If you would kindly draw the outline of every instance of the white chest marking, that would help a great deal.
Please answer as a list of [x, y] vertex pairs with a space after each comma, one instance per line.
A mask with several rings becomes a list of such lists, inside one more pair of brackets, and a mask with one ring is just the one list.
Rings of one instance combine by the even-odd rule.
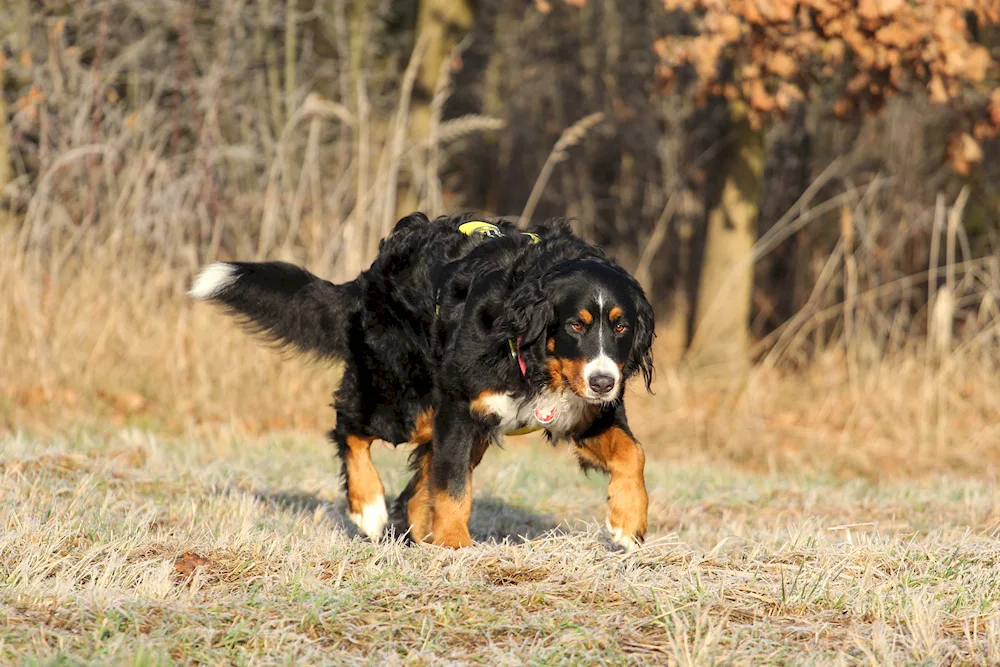
[[[479, 400], [479, 405], [501, 421], [498, 429], [500, 433], [511, 433], [527, 426], [537, 426], [546, 430], [558, 437], [567, 434], [582, 423], [587, 402], [568, 389], [561, 389], [557, 391], [546, 390], [535, 396], [524, 399], [515, 398], [509, 393], [486, 395]], [[540, 424], [536, 417], [536, 411], [543, 414], [553, 411], [552, 421], [544, 425]]]

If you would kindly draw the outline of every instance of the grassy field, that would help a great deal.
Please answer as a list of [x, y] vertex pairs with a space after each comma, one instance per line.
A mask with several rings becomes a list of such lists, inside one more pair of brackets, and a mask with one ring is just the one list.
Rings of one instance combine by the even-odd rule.
[[[488, 453], [476, 475], [473, 534], [481, 543], [460, 552], [359, 539], [348, 524], [330, 447], [317, 435], [166, 439], [125, 428], [112, 435], [37, 439], [14, 435], [0, 441], [0, 662], [36, 664], [291, 663], [376, 664], [620, 664], [648, 662], [679, 664], [998, 664], [1000, 660], [1000, 494], [994, 484], [968, 477], [924, 476], [877, 484], [812, 474], [754, 472], [690, 454], [650, 457], [650, 540], [634, 555], [616, 551], [602, 535], [604, 479], [579, 473], [568, 452], [525, 438]], [[405, 483], [404, 453], [381, 449], [376, 459], [391, 494]]]

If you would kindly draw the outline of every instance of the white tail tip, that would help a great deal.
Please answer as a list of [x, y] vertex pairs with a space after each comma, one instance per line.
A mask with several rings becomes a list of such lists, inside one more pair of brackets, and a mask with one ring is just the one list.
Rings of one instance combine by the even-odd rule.
[[189, 292], [190, 296], [196, 299], [203, 300], [212, 299], [232, 285], [239, 278], [236, 274], [236, 266], [222, 262], [216, 262], [203, 269], [199, 274]]

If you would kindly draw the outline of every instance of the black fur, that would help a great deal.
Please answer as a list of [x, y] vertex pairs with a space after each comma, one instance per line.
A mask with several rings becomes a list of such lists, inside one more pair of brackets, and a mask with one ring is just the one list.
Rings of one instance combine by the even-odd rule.
[[[504, 234], [499, 237], [468, 236], [457, 231], [459, 224], [474, 218], [468, 215], [431, 221], [419, 212], [402, 219], [382, 242], [372, 266], [348, 284], [336, 285], [286, 263], [231, 263], [233, 280], [207, 297], [236, 314], [247, 329], [277, 344], [345, 362], [345, 372], [333, 405], [337, 412], [337, 427], [330, 433], [343, 457], [347, 435], [374, 437], [396, 445], [409, 441], [420, 412], [434, 409], [433, 485], [460, 494], [470, 462], [471, 442], [478, 438], [499, 440], [495, 421], [470, 412], [470, 403], [484, 391], [503, 392], [524, 398], [551, 388], [552, 376], [546, 365], [554, 356], [584, 359], [589, 334], [567, 334], [564, 318], [577, 312], [595, 284], [621, 300], [628, 326], [614, 339], [610, 354], [616, 355], [623, 379], [641, 373], [648, 388], [652, 378], [653, 312], [638, 283], [600, 250], [573, 235], [566, 221], [550, 221], [533, 228], [537, 242], [506, 221], [492, 221]], [[552, 438], [573, 437], [625, 421], [620, 395], [595, 407], [596, 417], [573, 432], [549, 434]], [[518, 340], [517, 349], [527, 368], [523, 376], [510, 342]]]

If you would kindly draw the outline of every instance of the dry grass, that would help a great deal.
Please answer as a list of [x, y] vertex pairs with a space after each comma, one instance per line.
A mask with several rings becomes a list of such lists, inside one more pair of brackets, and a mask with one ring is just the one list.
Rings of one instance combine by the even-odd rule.
[[[693, 457], [650, 459], [651, 533], [648, 545], [632, 556], [612, 550], [595, 527], [603, 517], [603, 479], [579, 474], [566, 450], [519, 444], [491, 452], [477, 474], [473, 532], [482, 543], [460, 552], [364, 541], [347, 525], [329, 448], [317, 437], [162, 439], [133, 429], [111, 437], [41, 440], [13, 437], [0, 441], [0, 582], [0, 662], [159, 664], [169, 662], [284, 664], [300, 662], [370, 663], [619, 664], [655, 661], [673, 664], [996, 664], [1000, 657], [1000, 583], [996, 544], [1000, 498], [993, 484], [946, 477], [892, 484], [838, 483], [822, 476], [748, 473]], [[377, 457], [392, 492], [403, 487], [402, 451]]]
[[[328, 405], [337, 380], [337, 367], [284, 358], [242, 333], [227, 316], [183, 296], [188, 284], [182, 272], [123, 261], [116, 263], [99, 256], [66, 264], [57, 287], [0, 259], [0, 278], [5, 286], [0, 305], [0, 359], [7, 372], [0, 373], [0, 430], [11, 433], [23, 430], [42, 437], [81, 429], [90, 431], [130, 425], [163, 433], [205, 436], [224, 429], [246, 436], [295, 428], [317, 433], [331, 426], [334, 416]], [[759, 471], [809, 470], [874, 479], [949, 471], [972, 475], [992, 474], [1000, 464], [1000, 374], [996, 370], [996, 325], [938, 358], [925, 344], [880, 356], [871, 342], [859, 341], [849, 355], [836, 348], [820, 355], [804, 370], [792, 373], [764, 364], [739, 381], [711, 379], [669, 361], [669, 350], [661, 350], [653, 397], [634, 385], [629, 388], [630, 413], [636, 431], [655, 451], [672, 456], [694, 451]]]
[[[306, 38], [265, 2], [259, 18], [238, 0], [207, 21], [176, 17], [191, 50], [157, 56], [151, 39], [123, 24], [96, 77], [60, 30], [47, 30], [49, 61], [32, 71], [46, 104], [29, 103], [12, 118], [18, 136], [40, 136], [33, 169], [4, 191], [10, 208], [0, 220], [0, 662], [130, 663], [458, 662], [591, 664], [651, 661], [692, 664], [964, 662], [995, 665], [1000, 659], [995, 476], [1000, 464], [1000, 261], [972, 256], [962, 221], [964, 195], [902, 223], [879, 204], [884, 181], [848, 187], [825, 202], [814, 202], [826, 175], [759, 242], [751, 262], [808, 226], [841, 215], [840, 242], [811, 272], [818, 277], [804, 310], [758, 345], [760, 362], [746, 377], [721, 379], [672, 361], [662, 349], [654, 398], [630, 388], [630, 419], [650, 454], [651, 542], [634, 556], [616, 553], [600, 537], [605, 482], [580, 476], [565, 451], [518, 447], [490, 454], [478, 474], [473, 533], [486, 543], [458, 553], [354, 539], [341, 503], [332, 453], [319, 434], [334, 421], [328, 406], [337, 368], [283, 359], [240, 332], [226, 317], [184, 297], [194, 271], [214, 259], [285, 259], [338, 281], [352, 278], [369, 261], [401, 202], [436, 213], [463, 206], [439, 182], [453, 143], [472, 133], [503, 131], [503, 119], [479, 116], [442, 120], [450, 73], [440, 73], [427, 136], [413, 136], [409, 87], [421, 50], [415, 49], [408, 74], [377, 60], [378, 22], [340, 0], [317, 7], [310, 25], [339, 49], [335, 67], [304, 50], [281, 80], [276, 44], [264, 26], [282, 26], [286, 43]], [[80, 38], [90, 44], [108, 25], [107, 12], [167, 11], [168, 5], [110, 0], [83, 9]], [[569, 145], [582, 140], [597, 116], [587, 116], [560, 138], [536, 183], [527, 218]], [[930, 262], [918, 276], [903, 272], [916, 238], [930, 241]], [[107, 81], [128, 70], [127, 104], [117, 104]], [[385, 476], [390, 491], [403, 488], [402, 457], [398, 452]], [[137, 57], [168, 57], [167, 66], [142, 69], [129, 63]], [[255, 49], [230, 48], [237, 35], [254, 35]]]

